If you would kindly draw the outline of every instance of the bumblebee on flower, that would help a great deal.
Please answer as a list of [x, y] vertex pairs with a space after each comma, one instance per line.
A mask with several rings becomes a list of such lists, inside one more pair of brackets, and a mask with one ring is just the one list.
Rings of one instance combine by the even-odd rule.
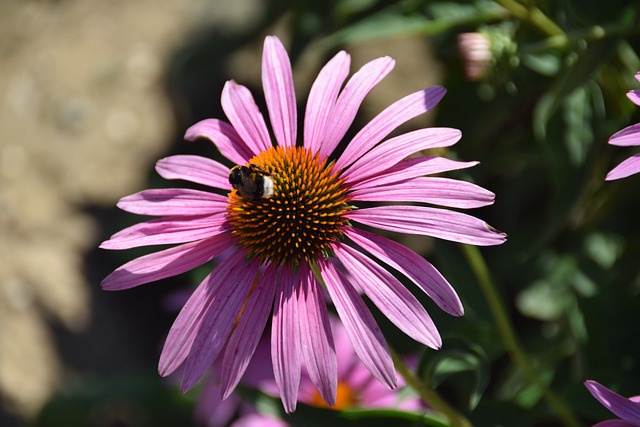
[[[155, 168], [165, 179], [182, 179], [222, 190], [225, 194], [186, 189], [146, 190], [120, 200], [118, 207], [136, 214], [161, 216], [118, 232], [100, 246], [111, 250], [159, 244], [179, 245], [141, 257], [115, 270], [101, 283], [106, 290], [124, 289], [183, 273], [226, 253], [212, 273], [204, 279], [184, 306], [168, 334], [159, 362], [160, 375], [168, 375], [183, 365], [182, 390], [189, 390], [218, 358], [222, 357], [221, 391], [226, 398], [237, 385], [251, 358], [270, 315], [272, 320], [271, 351], [275, 377], [286, 412], [295, 410], [302, 364], [325, 402], [334, 405], [337, 387], [336, 353], [322, 288], [327, 291], [360, 360], [377, 379], [391, 389], [396, 386], [395, 372], [385, 339], [357, 290], [361, 290], [398, 328], [417, 341], [432, 348], [440, 348], [441, 338], [427, 311], [387, 267], [402, 273], [446, 312], [458, 316], [463, 314], [462, 304], [451, 285], [428, 261], [399, 243], [363, 229], [361, 225], [403, 233], [426, 235], [474, 245], [503, 244], [506, 236], [475, 217], [445, 208], [473, 208], [492, 204], [494, 194], [472, 183], [428, 175], [474, 166], [477, 162], [460, 162], [432, 156], [407, 157], [427, 149], [454, 145], [461, 137], [460, 130], [448, 128], [425, 128], [384, 140], [399, 125], [433, 108], [445, 94], [445, 89], [437, 86], [408, 95], [387, 108], [357, 133], [337, 158], [332, 154], [346, 134], [365, 95], [391, 71], [395, 62], [387, 56], [367, 63], [346, 82], [351, 58], [341, 51], [322, 68], [308, 97], [303, 132], [298, 137], [296, 105], [289, 58], [281, 42], [271, 35], [265, 39], [262, 68], [264, 92], [275, 143], [271, 141], [267, 125], [248, 89], [229, 80], [222, 91], [222, 105], [229, 122], [207, 118], [187, 130], [186, 139], [209, 138], [235, 168], [198, 156], [177, 155], [160, 160]], [[401, 202], [397, 204], [359, 208], [359, 202]]]

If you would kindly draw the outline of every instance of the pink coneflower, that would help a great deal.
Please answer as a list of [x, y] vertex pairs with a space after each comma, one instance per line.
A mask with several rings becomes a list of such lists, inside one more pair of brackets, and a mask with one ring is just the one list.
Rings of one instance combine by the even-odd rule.
[[585, 385], [591, 394], [603, 405], [614, 414], [620, 418], [620, 420], [609, 420], [598, 423], [593, 427], [635, 427], [640, 426], [640, 396], [626, 398], [612, 391], [593, 380], [586, 380]]
[[[620, 146], [640, 146], [640, 122], [625, 128], [611, 136], [609, 140], [609, 144]], [[627, 177], [633, 174], [640, 172], [640, 152], [626, 159], [608, 173], [605, 180], [614, 180]], [[627, 93], [627, 97], [634, 103], [640, 106], [640, 90], [632, 90]], [[640, 71], [635, 76], [640, 82]]]
[[[344, 327], [335, 316], [330, 315], [331, 330], [334, 338], [337, 360], [338, 389], [335, 404], [330, 408], [338, 410], [351, 409], [394, 409], [406, 411], [423, 412], [425, 408], [416, 394], [405, 388], [403, 378], [398, 376], [398, 389], [389, 389], [375, 379], [359, 361]], [[227, 425], [234, 414], [239, 410], [242, 417], [231, 426], [264, 426], [264, 422], [288, 424], [281, 420], [275, 420], [257, 412], [257, 409], [245, 404], [233, 395], [224, 401], [220, 401], [220, 387], [219, 382], [221, 367], [216, 363], [212, 373], [208, 378], [198, 398], [196, 406], [196, 417], [202, 424], [212, 427]], [[270, 363], [270, 353], [268, 341], [262, 338], [240, 384], [254, 388], [274, 397], [278, 395], [278, 388], [272, 375], [269, 375], [267, 368]], [[329, 408], [306, 372], [303, 368], [298, 401], [316, 407]]]
[[[349, 128], [364, 97], [393, 68], [394, 62], [389, 56], [367, 63], [342, 87], [349, 70], [349, 55], [341, 51], [321, 70], [310, 92], [300, 146], [298, 141], [296, 105], [289, 58], [280, 41], [272, 35], [265, 40], [262, 73], [265, 97], [276, 145], [272, 143], [269, 130], [248, 89], [229, 80], [222, 91], [222, 105], [230, 124], [216, 119], [203, 120], [186, 131], [186, 139], [207, 138], [214, 142], [224, 157], [239, 165], [230, 178], [228, 167], [209, 159], [196, 156], [173, 156], [158, 161], [156, 169], [165, 179], [182, 179], [210, 186], [224, 194], [186, 189], [149, 189], [122, 199], [117, 206], [135, 214], [162, 216], [120, 231], [100, 246], [111, 250], [159, 244], [181, 244], [134, 260], [113, 271], [101, 284], [107, 290], [121, 290], [188, 271], [226, 252], [213, 272], [205, 278], [182, 309], [169, 332], [159, 362], [159, 373], [164, 376], [183, 366], [182, 390], [190, 389], [219, 356], [224, 357], [221, 382], [223, 398], [232, 392], [247, 366], [270, 314], [272, 319], [272, 357], [274, 374], [286, 412], [295, 410], [302, 362], [326, 403], [334, 404], [338, 384], [335, 350], [322, 289], [326, 289], [362, 362], [378, 380], [390, 388], [396, 387], [395, 371], [385, 339], [357, 290], [361, 290], [397, 327], [416, 340], [434, 349], [442, 345], [438, 331], [422, 305], [383, 265], [401, 272], [448, 313], [462, 316], [464, 308], [452, 287], [431, 264], [405, 246], [358, 227], [362, 225], [403, 233], [426, 235], [474, 245], [495, 245], [505, 242], [505, 236], [477, 218], [451, 210], [412, 204], [425, 203], [467, 209], [492, 204], [494, 194], [471, 183], [426, 175], [473, 166], [475, 162], [460, 162], [430, 156], [407, 157], [429, 148], [452, 146], [461, 138], [460, 130], [445, 128], [421, 129], [382, 141], [399, 125], [433, 108], [446, 92], [442, 87], [434, 87], [408, 95], [383, 111], [361, 130], [335, 159], [331, 156]], [[401, 202], [396, 204], [357, 208], [358, 202]]]

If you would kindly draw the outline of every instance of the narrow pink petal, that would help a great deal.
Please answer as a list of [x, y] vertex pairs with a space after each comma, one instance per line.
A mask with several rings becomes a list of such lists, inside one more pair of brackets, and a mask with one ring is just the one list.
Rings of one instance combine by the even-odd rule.
[[231, 186], [228, 179], [229, 173], [229, 168], [215, 161], [201, 156], [189, 155], [175, 155], [159, 160], [156, 164], [156, 170], [160, 176], [166, 179], [179, 179], [225, 190], [230, 190]]
[[262, 79], [266, 103], [275, 137], [280, 146], [295, 146], [297, 133], [297, 108], [290, 61], [286, 51], [280, 40], [274, 36], [266, 36], [264, 44], [262, 67]]
[[204, 314], [186, 360], [181, 389], [183, 393], [192, 388], [211, 366], [225, 345], [255, 279], [258, 267], [257, 260], [246, 264], [242, 255], [239, 251], [234, 258], [229, 269], [222, 274], [217, 272], [210, 279], [211, 301]]
[[242, 139], [231, 125], [223, 121], [216, 119], [205, 119], [191, 126], [186, 132], [185, 139], [191, 141], [201, 138], [206, 138], [213, 142], [223, 156], [237, 164], [244, 164], [249, 159], [259, 152], [249, 147]]
[[424, 128], [395, 137], [383, 142], [364, 155], [348, 168], [342, 175], [346, 180], [347, 183], [357, 180], [361, 180], [375, 175], [395, 165], [402, 160], [411, 155], [423, 150], [454, 145], [461, 137], [461, 133], [458, 129], [448, 128]]
[[173, 215], [177, 216], [188, 215], [200, 215], [220, 213], [226, 212], [227, 204], [227, 197], [217, 194], [209, 192], [189, 189], [149, 189], [125, 197], [119, 200], [117, 206], [121, 209], [128, 212], [143, 215], [154, 215], [158, 216]]
[[397, 383], [394, 367], [386, 341], [368, 308], [359, 295], [330, 261], [320, 260], [319, 265], [322, 276], [328, 291], [357, 355], [373, 376], [390, 389], [396, 388]]
[[614, 180], [624, 178], [637, 173], [640, 172], [640, 153], [635, 155], [628, 158], [622, 162], [608, 173], [605, 179], [608, 180]]
[[351, 190], [374, 187], [381, 185], [387, 185], [406, 180], [426, 175], [473, 167], [479, 162], [461, 162], [439, 157], [424, 156], [420, 157], [407, 159], [376, 175], [361, 181], [356, 176], [351, 179], [358, 179], [357, 182], [350, 184]]
[[264, 274], [257, 279], [250, 293], [237, 324], [227, 344], [223, 360], [221, 378], [221, 393], [222, 399], [226, 399], [236, 387], [250, 362], [262, 335], [273, 305], [276, 273], [274, 268], [267, 268]]
[[285, 412], [290, 413], [295, 411], [301, 374], [301, 357], [299, 320], [296, 290], [298, 284], [293, 273], [286, 268], [281, 268], [277, 287], [273, 312], [271, 344], [272, 361], [275, 379], [279, 389]]
[[409, 120], [432, 109], [440, 100], [447, 91], [441, 86], [435, 86], [412, 94], [405, 97], [388, 107], [367, 124], [351, 141], [347, 146], [345, 150], [337, 161], [335, 166], [337, 170], [344, 169], [371, 149], [389, 134], [399, 126]]
[[336, 255], [350, 274], [350, 279], [358, 283], [365, 293], [384, 315], [401, 330], [416, 341], [435, 349], [441, 348], [442, 342], [440, 336], [434, 323], [422, 305], [396, 278], [383, 268], [363, 254], [345, 244], [337, 243], [334, 247]]
[[453, 288], [434, 266], [412, 250], [394, 241], [370, 232], [351, 227], [345, 230], [346, 236], [373, 255], [406, 276], [428, 295], [438, 306], [446, 312], [455, 316], [462, 316], [464, 311], [461, 301]]
[[235, 243], [235, 238], [230, 234], [223, 234], [214, 237], [174, 247], [137, 258], [123, 265], [114, 271], [102, 281], [101, 285], [104, 290], [122, 290], [170, 277], [183, 273], [208, 262]]
[[323, 68], [319, 73], [311, 88], [308, 98], [304, 120], [304, 147], [315, 153], [320, 152], [325, 134], [327, 131], [330, 116], [335, 106], [339, 92], [349, 72], [350, 62], [350, 57], [345, 51], [339, 51]]
[[349, 219], [370, 226], [392, 231], [403, 233], [425, 235], [462, 243], [484, 246], [502, 244], [506, 239], [506, 235], [496, 230], [483, 221], [472, 216], [458, 212], [442, 209], [419, 206], [381, 206], [350, 211], [345, 216]]
[[593, 380], [585, 380], [585, 385], [591, 394], [610, 411], [623, 420], [632, 422], [640, 425], [640, 403], [632, 401], [612, 391]]
[[171, 328], [166, 339], [159, 361], [159, 372], [161, 376], [168, 376], [181, 366], [189, 354], [196, 335], [200, 329], [205, 314], [208, 310], [213, 300], [218, 283], [212, 278], [221, 276], [225, 277], [229, 275], [229, 270], [240, 262], [244, 256], [244, 252], [238, 251], [222, 261], [219, 266], [203, 280], [190, 297], [178, 315]]
[[638, 123], [627, 127], [623, 129], [611, 136], [609, 140], [609, 144], [613, 145], [622, 146], [636, 146], [640, 145], [640, 123]]
[[458, 208], [475, 208], [489, 205], [494, 202], [495, 194], [477, 185], [463, 181], [446, 178], [434, 177], [421, 177], [390, 185], [366, 188], [350, 192], [349, 197], [355, 201], [379, 201], [418, 202]]
[[229, 120], [240, 137], [249, 148], [252, 153], [256, 154], [266, 150], [272, 146], [268, 130], [265, 121], [254, 100], [249, 90], [233, 81], [228, 81], [223, 88], [221, 103], [224, 111]]
[[383, 57], [373, 60], [366, 64], [351, 77], [340, 94], [337, 100], [334, 108], [327, 123], [331, 125], [327, 127], [320, 149], [320, 154], [325, 157], [328, 157], [338, 145], [347, 132], [352, 123], [363, 100], [370, 91], [393, 69], [395, 62], [391, 57]]
[[184, 216], [178, 217], [174, 216], [159, 218], [133, 225], [118, 232], [99, 246], [103, 249], [118, 250], [151, 245], [172, 244], [190, 242], [215, 236], [226, 231], [227, 227], [226, 213], [205, 216]]
[[159, 361], [158, 371], [161, 376], [168, 376], [177, 370], [182, 364], [189, 354], [194, 339], [202, 322], [202, 318], [211, 301], [211, 294], [207, 283], [210, 283], [211, 276], [215, 271], [208, 275], [193, 293], [180, 312], [174, 322], [167, 336]]
[[327, 404], [331, 406], [335, 404], [337, 389], [337, 369], [336, 352], [326, 305], [317, 282], [308, 266], [304, 263], [300, 268], [301, 285], [298, 296], [298, 307], [300, 326], [301, 347], [309, 377]]
[[628, 100], [629, 99], [635, 104], [639, 106], [640, 106], [640, 90], [632, 90], [627, 93]]

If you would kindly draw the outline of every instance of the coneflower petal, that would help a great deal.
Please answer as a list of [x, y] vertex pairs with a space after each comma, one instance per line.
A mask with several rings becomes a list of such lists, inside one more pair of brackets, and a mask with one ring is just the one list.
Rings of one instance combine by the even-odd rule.
[[230, 190], [231, 186], [229, 182], [229, 168], [215, 161], [201, 156], [189, 155], [175, 155], [159, 160], [156, 164], [155, 168], [159, 175], [166, 179], [180, 179], [224, 190]]

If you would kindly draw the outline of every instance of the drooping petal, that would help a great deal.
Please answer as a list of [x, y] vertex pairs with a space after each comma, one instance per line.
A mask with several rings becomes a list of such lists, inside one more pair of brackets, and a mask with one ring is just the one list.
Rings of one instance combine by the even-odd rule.
[[275, 379], [278, 386], [285, 411], [289, 413], [295, 411], [301, 374], [301, 362], [300, 335], [298, 309], [296, 290], [296, 283], [294, 274], [288, 268], [282, 268], [279, 275], [273, 312], [271, 345], [272, 361]]
[[422, 290], [444, 311], [455, 316], [463, 316], [464, 310], [461, 302], [454, 289], [435, 267], [415, 252], [401, 244], [381, 236], [353, 227], [345, 229], [345, 235], [371, 254], [403, 274], [416, 284]]
[[[392, 167], [371, 177], [349, 184], [352, 190], [375, 187], [381, 185], [389, 185], [394, 183], [427, 175], [472, 167], [478, 164], [478, 162], [461, 162], [439, 157], [424, 156], [404, 160]], [[358, 179], [354, 175], [353, 179]]]
[[262, 66], [262, 79], [265, 97], [274, 134], [279, 146], [295, 146], [297, 133], [297, 108], [291, 66], [287, 52], [278, 38], [274, 36], [266, 36], [264, 44]]
[[229, 234], [223, 234], [214, 237], [174, 247], [137, 258], [119, 267], [103, 280], [101, 285], [104, 290], [123, 290], [183, 273], [201, 265], [209, 261], [234, 244], [236, 238]]
[[222, 399], [226, 399], [236, 387], [247, 367], [255, 351], [263, 332], [273, 305], [275, 286], [276, 270], [272, 268], [267, 268], [263, 275], [258, 277], [248, 297], [237, 324], [227, 344], [222, 364], [221, 383], [221, 393]]
[[358, 294], [331, 262], [320, 259], [319, 264], [321, 274], [333, 303], [348, 334], [355, 351], [360, 359], [374, 377], [391, 389], [395, 388], [397, 383], [394, 367], [386, 341], [368, 308]]
[[472, 216], [458, 212], [443, 209], [420, 206], [380, 206], [350, 211], [344, 215], [349, 219], [370, 226], [402, 233], [426, 235], [452, 241], [482, 246], [495, 245], [504, 243], [507, 235], [494, 229], [483, 221]]
[[301, 347], [309, 377], [327, 404], [331, 406], [335, 404], [337, 388], [337, 369], [336, 352], [326, 305], [319, 288], [319, 284], [315, 280], [308, 266], [304, 263], [300, 268], [301, 283], [298, 298], [298, 307], [300, 326]]
[[250, 290], [257, 273], [258, 265], [257, 260], [245, 264], [243, 254], [238, 251], [233, 257], [233, 263], [225, 274], [217, 274], [211, 276], [210, 303], [203, 314], [202, 320], [194, 339], [189, 353], [185, 361], [185, 367], [180, 390], [184, 392], [192, 388], [211, 366], [225, 345]]
[[351, 141], [347, 146], [335, 165], [337, 170], [344, 169], [371, 149], [400, 125], [411, 119], [432, 109], [440, 100], [447, 91], [441, 86], [433, 86], [433, 87], [414, 93], [405, 97], [388, 107], [368, 123]]
[[340, 89], [349, 72], [350, 61], [350, 57], [345, 51], [340, 51], [325, 65], [319, 73], [311, 88], [308, 98], [304, 120], [304, 147], [310, 150], [314, 153], [321, 151], [322, 143], [327, 130], [330, 116], [335, 106]]
[[230, 190], [231, 186], [228, 179], [229, 173], [229, 168], [213, 160], [201, 156], [191, 155], [175, 155], [159, 160], [156, 164], [155, 168], [159, 175], [166, 179], [179, 179], [225, 190]]
[[[629, 99], [635, 104], [639, 106], [640, 106], [640, 90], [632, 90], [627, 93], [628, 100]], [[638, 76], [638, 74], [635, 75]]]
[[215, 119], [205, 119], [190, 127], [185, 134], [185, 140], [192, 141], [199, 138], [204, 138], [208, 139], [214, 143], [222, 155], [236, 164], [243, 164], [254, 155], [258, 152], [248, 146], [242, 139], [231, 125], [221, 120]]
[[608, 180], [614, 180], [624, 178], [634, 174], [640, 172], [640, 153], [637, 154], [626, 159], [608, 173], [605, 179]]
[[212, 278], [229, 276], [229, 271], [243, 259], [244, 255], [241, 251], [238, 251], [222, 261], [219, 266], [202, 281], [185, 304], [175, 320], [168, 334], [160, 357], [158, 370], [161, 376], [168, 376], [183, 364], [190, 352], [195, 338], [202, 324], [203, 319], [213, 300], [218, 282]]
[[624, 420], [640, 425], [640, 403], [632, 401], [612, 391], [593, 380], [585, 380], [585, 385], [589, 391], [600, 403], [617, 416]]
[[184, 216], [178, 217], [174, 216], [159, 218], [133, 225], [116, 233], [108, 240], [101, 243], [100, 248], [105, 249], [117, 250], [152, 245], [184, 243], [207, 238], [226, 232], [228, 227], [226, 213], [208, 215], [206, 216]]
[[495, 194], [477, 185], [463, 181], [446, 178], [434, 177], [421, 177], [390, 185], [385, 185], [357, 190], [350, 193], [350, 198], [355, 201], [421, 202], [449, 207], [466, 208], [475, 208], [489, 205], [494, 202]]
[[638, 123], [627, 127], [619, 131], [610, 137], [609, 144], [613, 145], [622, 146], [636, 146], [640, 145], [640, 123]]
[[345, 179], [347, 183], [357, 180], [361, 180], [377, 174], [395, 165], [402, 160], [413, 154], [426, 149], [450, 146], [458, 142], [461, 137], [461, 133], [458, 129], [446, 128], [425, 128], [404, 134], [390, 139], [383, 142], [364, 155], [350, 166], [342, 175]]
[[435, 349], [441, 348], [442, 342], [440, 336], [434, 323], [420, 302], [394, 277], [386, 270], [361, 253], [347, 245], [338, 243], [334, 246], [335, 254], [350, 274], [350, 279], [358, 283], [365, 293], [387, 318], [410, 337], [423, 344]]
[[189, 216], [222, 213], [226, 212], [227, 198], [221, 195], [209, 192], [189, 189], [149, 189], [121, 198], [116, 205], [121, 209], [131, 213], [143, 215], [168, 216]]
[[224, 112], [238, 134], [244, 142], [249, 148], [252, 153], [257, 154], [264, 151], [272, 146], [268, 130], [263, 117], [257, 106], [251, 93], [247, 88], [232, 81], [228, 81], [225, 85], [222, 93], [221, 102]]
[[395, 61], [389, 57], [383, 57], [373, 60], [366, 64], [351, 77], [340, 94], [336, 102], [335, 107], [331, 113], [328, 123], [330, 123], [326, 130], [320, 149], [321, 156], [328, 157], [338, 145], [349, 129], [364, 98], [394, 67]]

